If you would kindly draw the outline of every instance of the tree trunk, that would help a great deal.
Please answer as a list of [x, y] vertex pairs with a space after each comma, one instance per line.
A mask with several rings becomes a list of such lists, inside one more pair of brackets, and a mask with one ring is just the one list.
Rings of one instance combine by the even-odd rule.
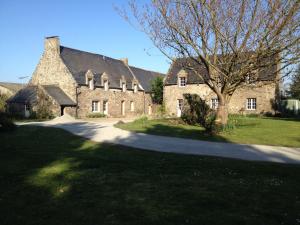
[[224, 127], [226, 124], [227, 126], [228, 118], [228, 106], [230, 99], [230, 97], [225, 95], [225, 96], [223, 95], [218, 97], [219, 101], [218, 110], [217, 108], [216, 117], [216, 125], [218, 125]]

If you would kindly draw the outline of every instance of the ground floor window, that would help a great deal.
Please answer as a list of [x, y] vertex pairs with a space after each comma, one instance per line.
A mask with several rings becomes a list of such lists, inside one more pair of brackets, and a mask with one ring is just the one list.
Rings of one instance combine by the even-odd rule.
[[103, 114], [106, 115], [108, 114], [108, 102], [109, 101], [105, 100], [103, 102]]
[[99, 112], [99, 101], [92, 101], [92, 112]]
[[212, 98], [211, 101], [211, 108], [213, 109], [217, 109], [218, 107], [219, 102], [217, 98]]
[[130, 103], [130, 108], [131, 112], [134, 112], [134, 102], [132, 100]]
[[256, 110], [256, 106], [257, 102], [256, 104], [256, 98], [247, 98], [247, 110]]
[[30, 111], [31, 109], [29, 104], [25, 104], [25, 111]]

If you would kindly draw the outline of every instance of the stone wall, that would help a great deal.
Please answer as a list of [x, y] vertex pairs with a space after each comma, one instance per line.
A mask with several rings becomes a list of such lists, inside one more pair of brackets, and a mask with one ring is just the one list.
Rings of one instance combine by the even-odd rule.
[[[135, 93], [130, 90], [126, 90], [126, 92], [122, 92], [121, 90], [117, 89], [110, 89], [106, 91], [102, 88], [98, 88], [98, 87], [93, 90], [90, 89], [86, 86], [81, 86], [78, 90], [79, 93], [78, 98], [78, 106], [79, 104], [78, 112], [78, 117], [82, 118], [87, 116], [87, 115], [92, 113], [92, 101], [99, 101], [99, 113], [103, 113], [103, 102], [108, 100], [108, 117], [128, 117], [145, 114], [144, 112], [148, 113], [148, 108], [150, 104], [152, 106], [151, 96], [141, 91]], [[125, 103], [125, 115], [122, 115], [122, 101], [126, 102]], [[134, 104], [134, 111], [131, 111], [131, 107], [130, 105], [132, 101]]]
[[[103, 101], [108, 101], [108, 117], [127, 117], [151, 113], [155, 113], [155, 107], [153, 106], [150, 94], [144, 93], [142, 90], [135, 93], [131, 90], [127, 90], [124, 92], [118, 89], [110, 89], [106, 91], [102, 88], [97, 87], [92, 90], [86, 86], [82, 85], [77, 88], [78, 96], [78, 101], [77, 116], [83, 118], [92, 112], [92, 101], [98, 101], [100, 108], [99, 112], [103, 114]], [[55, 37], [45, 38], [45, 50], [34, 72], [30, 83], [33, 85], [58, 85], [75, 103], [77, 99], [76, 94], [76, 88], [77, 84], [72, 75], [60, 57], [59, 39]], [[49, 95], [49, 100], [51, 100], [51, 109], [54, 115], [59, 116], [60, 114], [60, 107]], [[71, 116], [76, 116], [76, 107], [65, 107], [64, 112], [73, 115]], [[123, 100], [125, 103], [125, 115], [122, 115], [121, 106]], [[134, 111], [131, 111], [131, 102], [134, 102]]]
[[[229, 106], [229, 112], [232, 113], [242, 113], [240, 112], [249, 113], [261, 113], [274, 112], [272, 105], [276, 97], [276, 83], [260, 83], [255, 86], [253, 85], [248, 85], [240, 88], [235, 91], [231, 99]], [[167, 114], [173, 116], [177, 116], [177, 99], [184, 99], [183, 96], [184, 93], [197, 94], [202, 98], [206, 100], [209, 105], [211, 104], [211, 99], [217, 97], [210, 89], [207, 85], [203, 84], [188, 84], [184, 87], [180, 87], [177, 85], [169, 85], [164, 87], [164, 100]], [[256, 110], [246, 110], [246, 106], [247, 98], [256, 98], [257, 104]]]
[[74, 102], [76, 99], [76, 82], [68, 69], [65, 65], [60, 57], [59, 46], [59, 40], [55, 38], [46, 38], [45, 41], [45, 49], [43, 54], [32, 76], [30, 83], [33, 85], [58, 85]]

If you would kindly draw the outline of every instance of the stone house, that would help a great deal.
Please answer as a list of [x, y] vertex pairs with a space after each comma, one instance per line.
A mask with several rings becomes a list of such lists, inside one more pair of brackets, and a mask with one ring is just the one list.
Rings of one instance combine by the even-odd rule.
[[62, 115], [66, 112], [71, 115], [82, 118], [96, 113], [100, 113], [110, 117], [121, 117], [152, 113], [154, 105], [151, 98], [151, 80], [158, 76], [164, 76], [163, 74], [134, 67], [128, 64], [128, 59], [123, 59], [119, 60], [101, 55], [61, 46], [59, 38], [56, 36], [45, 38], [45, 45], [43, 54], [36, 68], [28, 85], [8, 101], [11, 112], [23, 110], [26, 116], [32, 111], [35, 111], [37, 106], [45, 101], [54, 116]]
[[[217, 109], [218, 105], [218, 100], [216, 94], [204, 83], [202, 79], [191, 70], [185, 69], [185, 63], [187, 63], [186, 59], [177, 59], [172, 64], [165, 79], [164, 94], [164, 99], [167, 115], [180, 117], [184, 103], [184, 99], [183, 94], [187, 93], [199, 95], [202, 99], [205, 99], [207, 103], [212, 109]], [[257, 82], [246, 82], [234, 92], [229, 105], [229, 113], [236, 114], [242, 113], [245, 114], [255, 114], [274, 113], [274, 103], [278, 97], [279, 84], [276, 81], [279, 75], [279, 74], [274, 71], [277, 71], [277, 65], [273, 65], [268, 69], [263, 69], [257, 73], [259, 78]], [[202, 73], [207, 73], [207, 72], [204, 66], [198, 66], [198, 70]]]

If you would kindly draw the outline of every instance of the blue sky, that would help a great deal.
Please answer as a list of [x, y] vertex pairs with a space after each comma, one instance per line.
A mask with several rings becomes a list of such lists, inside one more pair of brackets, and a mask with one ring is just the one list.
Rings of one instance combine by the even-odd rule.
[[[53, 0], [49, 1], [43, 0], [0, 0], [0, 25], [1, 29], [0, 42], [0, 81], [21, 82], [19, 77], [26, 76], [31, 76], [43, 52], [44, 37], [58, 35], [60, 38], [61, 45], [86, 51], [94, 52], [118, 59], [126, 57], [129, 59], [129, 64], [139, 67], [160, 72], [166, 73], [169, 67], [168, 61], [153, 45], [146, 35], [134, 28], [121, 18], [114, 9], [114, 5], [126, 5], [126, 0]], [[29, 78], [22, 81], [26, 82]]]

